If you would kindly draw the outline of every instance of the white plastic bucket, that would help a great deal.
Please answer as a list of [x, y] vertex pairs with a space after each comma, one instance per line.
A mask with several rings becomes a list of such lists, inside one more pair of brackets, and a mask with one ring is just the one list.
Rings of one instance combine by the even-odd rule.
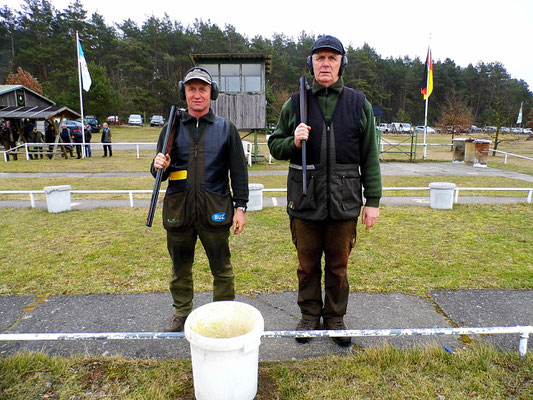
[[54, 186], [44, 187], [45, 192], [47, 201], [47, 206], [49, 213], [57, 213], [71, 210], [71, 185], [63, 185], [61, 186]]
[[[195, 396], [197, 400], [252, 400], [257, 393], [259, 344], [264, 328], [264, 321], [260, 312], [248, 304], [232, 301], [221, 301], [207, 304], [196, 309], [189, 315], [185, 323], [185, 336], [190, 343]], [[224, 337], [212, 337], [221, 332]]]
[[263, 194], [264, 184], [249, 184], [249, 201], [247, 205], [247, 211], [257, 211], [263, 209]]
[[455, 184], [446, 182], [433, 182], [429, 184], [430, 192], [430, 208], [437, 209], [453, 209], [453, 197], [456, 186]]

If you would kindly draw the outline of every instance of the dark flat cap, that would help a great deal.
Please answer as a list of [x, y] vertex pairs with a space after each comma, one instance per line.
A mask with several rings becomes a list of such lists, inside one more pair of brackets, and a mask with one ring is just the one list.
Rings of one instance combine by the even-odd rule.
[[345, 51], [343, 46], [339, 39], [330, 35], [326, 35], [319, 38], [314, 44], [311, 50], [311, 54], [314, 54], [317, 50], [322, 49], [330, 49], [335, 51], [342, 55], [345, 55]]

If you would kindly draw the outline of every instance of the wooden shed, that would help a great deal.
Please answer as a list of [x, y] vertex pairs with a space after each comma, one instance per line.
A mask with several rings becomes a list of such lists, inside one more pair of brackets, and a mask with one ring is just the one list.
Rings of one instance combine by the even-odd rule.
[[[59, 145], [65, 157], [68, 158], [67, 153], [64, 147], [59, 141], [60, 137], [57, 123], [65, 119], [76, 119], [81, 117], [80, 114], [66, 107], [62, 107], [56, 106], [56, 103], [40, 94], [22, 85], [0, 85], [0, 121], [11, 121], [14, 125], [15, 129], [19, 132], [20, 138], [24, 141], [23, 133], [25, 122], [30, 121], [43, 133], [45, 129], [45, 120], [55, 129], [56, 136], [56, 140], [55, 144], [45, 148], [44, 153], [51, 156], [51, 158], [55, 157]], [[10, 151], [10, 154], [31, 154], [33, 150], [27, 151], [19, 150]], [[42, 154], [39, 150], [37, 153]], [[7, 159], [4, 154], [5, 161]]]
[[56, 103], [40, 94], [22, 85], [0, 85], [0, 109], [11, 106], [22, 107], [45, 107], [54, 106]]
[[266, 125], [266, 99], [265, 88], [266, 74], [271, 73], [272, 55], [257, 53], [215, 53], [213, 54], [195, 54], [190, 56], [194, 65], [203, 67], [209, 71], [220, 88], [220, 93], [217, 100], [211, 102], [211, 107], [216, 114], [233, 122], [238, 130], [251, 130], [264, 129]]

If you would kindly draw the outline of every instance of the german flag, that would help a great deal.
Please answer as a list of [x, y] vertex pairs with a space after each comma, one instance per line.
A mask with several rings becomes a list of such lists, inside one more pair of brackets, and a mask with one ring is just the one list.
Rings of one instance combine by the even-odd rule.
[[431, 51], [428, 47], [428, 51], [425, 66], [425, 72], [423, 81], [421, 84], [421, 92], [424, 96], [424, 100], [425, 99], [430, 96], [433, 90], [433, 66], [431, 54]]

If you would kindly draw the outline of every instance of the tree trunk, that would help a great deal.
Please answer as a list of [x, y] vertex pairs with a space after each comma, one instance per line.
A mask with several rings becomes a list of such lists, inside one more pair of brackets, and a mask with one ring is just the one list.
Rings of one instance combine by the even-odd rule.
[[[493, 150], [498, 150], [497, 149], [499, 142], [498, 140], [499, 136], [499, 127], [498, 127], [495, 134]], [[493, 152], [493, 157], [496, 156], [496, 152], [494, 151]]]

